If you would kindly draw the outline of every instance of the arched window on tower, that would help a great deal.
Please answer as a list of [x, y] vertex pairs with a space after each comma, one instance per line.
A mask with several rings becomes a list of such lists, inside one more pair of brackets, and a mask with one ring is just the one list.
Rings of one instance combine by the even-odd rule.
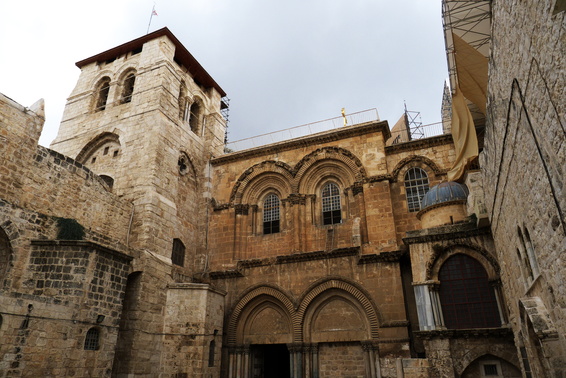
[[95, 111], [101, 111], [105, 109], [107, 105], [108, 98], [110, 86], [110, 78], [104, 76], [99, 82], [96, 88], [96, 96]]
[[135, 73], [133, 72], [129, 72], [126, 76], [123, 82], [122, 100], [120, 101], [123, 103], [127, 103], [131, 102], [133, 93], [134, 92], [135, 78]]
[[408, 170], [405, 175], [404, 180], [407, 201], [408, 207], [409, 212], [415, 212], [419, 211], [421, 207], [420, 203], [424, 195], [428, 192], [429, 188], [429, 182], [427, 174], [423, 169], [417, 167], [413, 167]]
[[179, 239], [174, 239], [173, 242], [173, 246], [171, 259], [173, 264], [180, 266], [184, 266], [185, 254], [185, 247], [181, 240]]
[[189, 124], [192, 132], [198, 135], [199, 135], [202, 115], [202, 104], [197, 99], [190, 107], [190, 113]]
[[277, 195], [272, 193], [267, 195], [264, 200], [263, 205], [263, 234], [269, 234], [278, 233], [280, 230], [280, 201]]
[[494, 289], [489, 283], [487, 273], [481, 263], [466, 254], [456, 254], [446, 260], [440, 269], [438, 276], [440, 283], [439, 295], [445, 324], [448, 329], [488, 328], [501, 327], [501, 319]]
[[328, 225], [341, 223], [341, 200], [339, 188], [335, 183], [329, 182], [323, 186], [321, 193], [322, 203], [322, 207], [323, 225]]

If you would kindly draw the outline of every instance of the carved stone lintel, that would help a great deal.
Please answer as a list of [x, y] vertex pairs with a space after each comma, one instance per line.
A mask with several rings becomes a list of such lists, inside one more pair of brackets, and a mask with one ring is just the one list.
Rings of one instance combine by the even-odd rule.
[[306, 196], [304, 195], [299, 194], [295, 193], [293, 193], [289, 195], [288, 200], [291, 205], [296, 205], [294, 204], [301, 205], [305, 205], [306, 203]]

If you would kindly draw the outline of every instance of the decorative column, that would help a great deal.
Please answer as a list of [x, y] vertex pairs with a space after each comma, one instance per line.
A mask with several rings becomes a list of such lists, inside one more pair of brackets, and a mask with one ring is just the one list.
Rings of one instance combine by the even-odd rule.
[[379, 349], [378, 342], [374, 340], [361, 341], [362, 348], [364, 352], [364, 357], [366, 369], [366, 373], [367, 377], [372, 378], [381, 378], [380, 364], [379, 357]]
[[305, 360], [305, 378], [319, 378], [318, 363], [318, 343], [313, 343], [311, 344], [305, 344], [304, 348]]
[[303, 378], [302, 356], [303, 348], [303, 344], [299, 343], [294, 343], [292, 344], [287, 344], [288, 349], [290, 353], [291, 365], [291, 378]]
[[431, 297], [429, 291], [429, 287], [428, 283], [413, 283], [413, 288], [414, 288], [417, 311], [419, 322], [419, 330], [432, 330], [436, 329], [436, 326], [432, 308]]
[[504, 313], [504, 308], [502, 298], [503, 298], [501, 288], [502, 284], [500, 279], [496, 279], [489, 282], [490, 284], [493, 288], [499, 312], [500, 319], [502, 326], [507, 324], [507, 319], [505, 311]]
[[444, 322], [441, 304], [439, 294], [440, 286], [439, 282], [429, 283], [429, 291], [431, 300], [431, 304], [435, 322], [436, 329], [446, 329]]
[[293, 251], [304, 251], [303, 241], [303, 237], [302, 232], [304, 229], [302, 222], [304, 217], [303, 214], [305, 212], [300, 210], [305, 207], [306, 201], [306, 196], [294, 193], [289, 196], [289, 201], [291, 205], [293, 220]]
[[237, 204], [239, 205], [235, 205], [235, 214], [234, 237], [234, 245], [233, 249], [234, 251], [233, 256], [234, 260], [241, 259], [241, 248], [242, 250], [241, 242], [243, 235], [242, 236], [243, 230], [242, 223], [244, 222], [243, 215], [248, 215], [249, 205]]
[[236, 365], [236, 358], [235, 347], [231, 346], [233, 347], [229, 347], [228, 351], [229, 355], [229, 361], [228, 376], [229, 378], [233, 378], [235, 377]]
[[357, 205], [359, 209], [360, 222], [360, 226], [361, 244], [368, 244], [368, 232], [367, 225], [366, 212], [365, 199], [363, 189], [363, 184], [360, 182], [356, 182], [352, 187], [352, 194], [356, 201]]

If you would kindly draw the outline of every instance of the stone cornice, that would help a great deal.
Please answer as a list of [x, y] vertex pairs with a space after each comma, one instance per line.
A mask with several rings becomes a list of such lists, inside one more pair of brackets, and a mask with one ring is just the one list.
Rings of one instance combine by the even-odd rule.
[[451, 240], [464, 238], [483, 235], [489, 235], [491, 231], [489, 227], [477, 228], [474, 221], [472, 221], [463, 223], [437, 227], [433, 228], [407, 232], [407, 237], [403, 238], [403, 242], [408, 245], [413, 244], [447, 240]]
[[446, 144], [453, 143], [452, 134], [442, 134], [442, 135], [420, 139], [416, 139], [412, 141], [396, 144], [389, 146], [385, 147], [386, 155], [391, 154], [408, 151], [412, 151], [423, 148], [427, 148], [440, 145]]
[[488, 337], [495, 338], [508, 338], [513, 341], [513, 332], [511, 328], [502, 327], [498, 328], [489, 328], [467, 329], [453, 329], [441, 330], [419, 331], [415, 331], [414, 334], [417, 338], [430, 340], [433, 339], [455, 339], [462, 338], [466, 339], [473, 338], [484, 338]]
[[238, 261], [236, 269], [223, 271], [210, 272], [210, 279], [216, 279], [235, 278], [244, 277], [242, 269], [254, 268], [264, 266], [294, 263], [298, 263], [308, 261], [321, 260], [359, 255], [360, 251], [360, 247], [350, 247], [348, 248], [341, 248], [328, 251], [320, 251], [301, 253], [297, 253], [289, 255], [281, 255], [273, 258], [242, 260]]
[[278, 153], [300, 147], [305, 147], [314, 146], [347, 138], [349, 137], [363, 135], [374, 132], [382, 132], [385, 140], [389, 138], [390, 134], [387, 121], [374, 121], [366, 123], [352, 126], [342, 127], [335, 129], [306, 136], [292, 139], [276, 143], [227, 154], [211, 159], [211, 165], [219, 165], [235, 161], [247, 159], [253, 157]]
[[381, 263], [398, 262], [405, 252], [400, 250], [396, 251], [384, 252], [377, 254], [373, 254], [361, 255], [358, 264], [362, 265], [364, 264]]
[[96, 243], [90, 241], [78, 240], [31, 240], [31, 246], [48, 246], [53, 247], [62, 246], [77, 247], [94, 249], [95, 251], [110, 255], [129, 262], [133, 260], [133, 257], [121, 252], [108, 248]]

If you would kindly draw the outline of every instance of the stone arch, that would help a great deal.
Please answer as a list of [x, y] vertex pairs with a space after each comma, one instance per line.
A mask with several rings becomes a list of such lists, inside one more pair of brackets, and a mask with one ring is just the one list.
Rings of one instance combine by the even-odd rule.
[[127, 103], [131, 102], [132, 96], [134, 89], [135, 83], [137, 76], [137, 70], [133, 67], [128, 67], [123, 69], [121, 75], [120, 73], [118, 81], [120, 88], [119, 95], [119, 99], [120, 103]]
[[200, 136], [202, 131], [202, 125], [204, 117], [205, 109], [204, 102], [200, 96], [194, 96], [193, 101], [190, 107], [189, 124], [191, 130], [195, 135]]
[[119, 137], [116, 133], [110, 132], [103, 132], [94, 138], [86, 144], [78, 154], [75, 159], [78, 162], [84, 165], [88, 163], [89, 160], [92, 156], [95, 153], [105, 145], [108, 144], [112, 144], [117, 145], [119, 149], [121, 146], [120, 142]]
[[441, 170], [434, 161], [426, 157], [418, 155], [411, 155], [398, 162], [393, 170], [391, 175], [394, 181], [403, 181], [404, 175], [407, 170], [413, 167], [418, 167], [424, 169], [430, 177], [430, 173], [434, 173], [434, 176], [442, 175], [442, 174], [446, 173], [445, 170]]
[[0, 228], [0, 291], [4, 290], [7, 275], [10, 269], [13, 264], [13, 251], [10, 239], [7, 234], [1, 226]]
[[438, 274], [441, 267], [447, 259], [456, 254], [465, 254], [475, 259], [483, 266], [487, 273], [490, 280], [494, 280], [499, 279], [500, 269], [498, 262], [488, 251], [481, 247], [471, 243], [467, 244], [461, 243], [453, 243], [455, 244], [443, 245], [433, 245], [433, 253], [429, 259], [426, 266], [426, 280], [438, 280]]
[[[336, 167], [341, 167], [341, 175], [343, 180], [350, 182], [350, 185], [357, 181], [362, 181], [367, 177], [365, 169], [359, 158], [349, 151], [340, 147], [324, 147], [316, 150], [303, 157], [295, 166], [293, 170], [295, 172], [296, 180], [294, 186], [295, 192], [306, 193], [305, 186], [308, 188], [308, 183], [312, 181], [314, 176], [320, 174], [314, 172], [313, 166], [327, 166], [332, 164]], [[326, 164], [321, 164], [321, 162], [326, 162]], [[334, 162], [329, 164], [328, 162]]]
[[501, 349], [500, 345], [484, 343], [467, 350], [464, 355], [453, 359], [454, 363], [454, 369], [458, 376], [460, 376], [476, 361], [485, 357], [493, 357], [508, 363], [520, 371], [518, 367], [520, 365], [515, 348], [509, 348]]
[[228, 345], [236, 345], [245, 330], [246, 324], [249, 316], [254, 314], [253, 311], [263, 306], [268, 302], [274, 306], [278, 306], [279, 310], [284, 312], [288, 316], [290, 329], [294, 340], [298, 331], [300, 331], [300, 324], [297, 319], [295, 308], [289, 296], [284, 293], [279, 289], [271, 286], [261, 286], [250, 290], [241, 297], [236, 303], [232, 311], [228, 322], [227, 333]]
[[[377, 339], [379, 326], [381, 322], [381, 316], [376, 307], [372, 302], [369, 295], [353, 284], [340, 279], [330, 279], [318, 284], [307, 291], [301, 301], [297, 311], [297, 316], [300, 320], [302, 325], [308, 322], [308, 318], [312, 318], [313, 311], [316, 311], [317, 299], [326, 292], [332, 293], [336, 296], [341, 296], [348, 299], [353, 303], [357, 302], [356, 307], [360, 308], [366, 317], [369, 327], [369, 336], [373, 339]], [[297, 342], [302, 341], [304, 336], [302, 333], [303, 329], [301, 327], [301, 334], [297, 333]], [[320, 302], [319, 305], [324, 302]]]
[[104, 72], [106, 73], [100, 75], [92, 85], [93, 90], [92, 93], [91, 111], [95, 112], [104, 110], [108, 105], [110, 90], [112, 83], [109, 72]]
[[[230, 197], [230, 204], [244, 204], [251, 200], [256, 199], [263, 189], [261, 189], [271, 184], [275, 185], [275, 189], [279, 190], [282, 198], [288, 196], [291, 192], [291, 184], [293, 177], [290, 166], [282, 162], [268, 160], [254, 165], [241, 174], [233, 188]], [[243, 199], [245, 196], [245, 202]]]

